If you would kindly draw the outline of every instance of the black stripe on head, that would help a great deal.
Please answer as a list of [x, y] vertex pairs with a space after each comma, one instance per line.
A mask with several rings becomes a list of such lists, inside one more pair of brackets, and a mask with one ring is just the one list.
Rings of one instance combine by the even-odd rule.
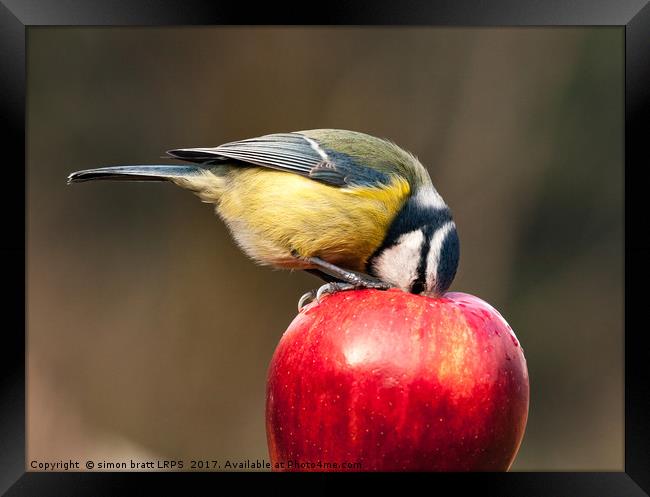
[[368, 260], [366, 266], [366, 273], [373, 275], [373, 270], [372, 266], [374, 259], [380, 255], [384, 250], [397, 244], [398, 240], [402, 235], [419, 229], [423, 231], [425, 237], [418, 269], [418, 280], [421, 276], [420, 266], [424, 264], [423, 272], [426, 272], [426, 255], [429, 249], [431, 234], [448, 222], [452, 220], [451, 212], [448, 207], [438, 208], [419, 204], [412, 196], [405, 204], [392, 222], [382, 243], [375, 251]]
[[431, 238], [434, 231], [433, 227], [430, 225], [426, 225], [421, 230], [424, 236], [424, 241], [421, 247], [420, 257], [417, 272], [417, 279], [412, 284], [410, 290], [411, 293], [418, 294], [422, 293], [426, 288], [426, 282], [427, 258], [430, 247]]

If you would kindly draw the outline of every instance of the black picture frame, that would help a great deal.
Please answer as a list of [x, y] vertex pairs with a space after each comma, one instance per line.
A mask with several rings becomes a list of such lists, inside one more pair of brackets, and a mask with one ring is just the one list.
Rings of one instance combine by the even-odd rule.
[[[0, 198], [2, 220], [0, 251], [3, 263], [1, 311], [2, 351], [0, 386], [0, 492], [9, 489], [7, 495], [123, 495], [130, 487], [151, 490], [153, 484], [162, 482], [169, 491], [177, 483], [182, 488], [198, 482], [211, 484], [214, 473], [33, 473], [25, 471], [25, 279], [26, 271], [25, 214], [25, 175], [26, 33], [29, 26], [48, 26], [257, 25], [320, 25], [343, 24], [351, 25], [574, 26], [621, 26], [625, 32], [625, 330], [625, 471], [604, 473], [496, 473], [407, 475], [416, 483], [453, 488], [456, 494], [480, 487], [482, 494], [524, 496], [641, 496], [650, 493], [650, 375], [644, 329], [628, 323], [642, 323], [644, 286], [650, 275], [650, 232], [644, 224], [648, 205], [641, 189], [647, 187], [641, 175], [650, 163], [647, 133], [650, 116], [650, 7], [647, 0], [492, 0], [422, 1], [324, 2], [315, 4], [265, 3], [258, 5], [195, 0], [123, 1], [76, 0], [0, 0], [0, 97], [2, 116], [3, 189]], [[355, 475], [302, 475], [292, 478], [285, 475], [243, 473], [218, 477], [270, 481], [279, 477], [282, 482], [298, 481], [316, 483], [321, 491], [332, 482], [351, 481]], [[405, 475], [365, 475], [364, 480], [377, 479], [383, 484]]]

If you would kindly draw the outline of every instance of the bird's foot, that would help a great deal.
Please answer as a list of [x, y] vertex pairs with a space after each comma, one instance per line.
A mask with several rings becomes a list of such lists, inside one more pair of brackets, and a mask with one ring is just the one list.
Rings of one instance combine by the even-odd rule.
[[300, 299], [298, 305], [298, 310], [300, 311], [308, 304], [314, 301], [320, 302], [321, 298], [325, 295], [329, 295], [343, 291], [366, 288], [385, 290], [391, 288], [392, 286], [380, 280], [373, 279], [356, 284], [341, 282], [331, 282], [324, 285], [315, 290], [312, 290], [304, 294]]
[[301, 311], [305, 306], [314, 301], [320, 302], [320, 299], [325, 295], [333, 294], [342, 291], [351, 290], [357, 288], [355, 285], [348, 283], [336, 282], [332, 282], [323, 285], [317, 289], [305, 293], [300, 299], [298, 305], [298, 310]]

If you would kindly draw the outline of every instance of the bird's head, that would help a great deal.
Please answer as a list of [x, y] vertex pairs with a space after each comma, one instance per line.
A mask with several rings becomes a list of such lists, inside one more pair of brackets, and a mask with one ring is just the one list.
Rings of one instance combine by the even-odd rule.
[[456, 274], [459, 261], [460, 248], [457, 230], [449, 209], [442, 201], [433, 202], [430, 198], [426, 201], [416, 196], [407, 202], [390, 226], [388, 233], [382, 244], [367, 262], [367, 273], [410, 293], [434, 296], [440, 296], [449, 288]]

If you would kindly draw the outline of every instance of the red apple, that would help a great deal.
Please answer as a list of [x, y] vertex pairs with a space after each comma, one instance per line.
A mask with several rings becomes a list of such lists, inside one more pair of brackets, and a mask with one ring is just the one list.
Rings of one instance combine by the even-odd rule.
[[448, 293], [440, 298], [425, 297], [399, 291], [357, 290], [336, 293], [308, 306], [294, 319], [277, 346], [268, 372], [266, 417], [269, 450], [273, 470], [355, 471], [507, 471], [512, 464], [522, 439], [527, 419], [529, 396], [528, 374], [523, 352], [511, 328], [495, 309], [477, 297], [461, 293]]

